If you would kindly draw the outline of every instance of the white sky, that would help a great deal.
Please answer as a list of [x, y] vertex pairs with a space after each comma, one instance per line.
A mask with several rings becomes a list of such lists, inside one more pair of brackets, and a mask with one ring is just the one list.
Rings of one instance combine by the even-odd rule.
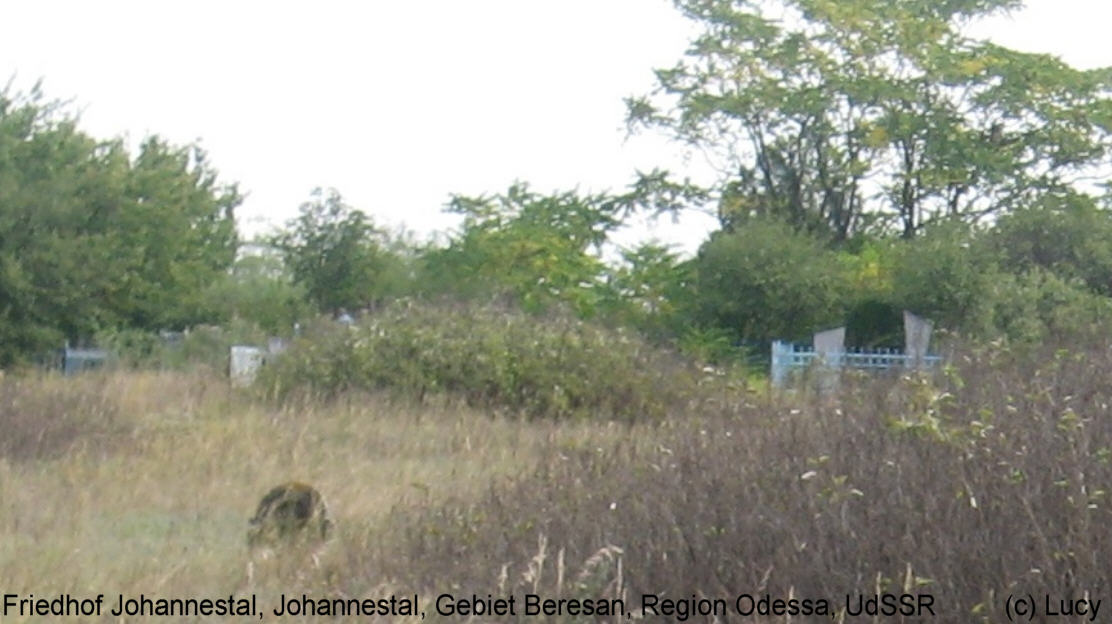
[[[82, 128], [98, 137], [126, 135], [134, 141], [155, 132], [178, 144], [199, 140], [224, 181], [236, 181], [249, 196], [239, 211], [241, 226], [249, 234], [291, 218], [314, 186], [334, 187], [383, 226], [406, 226], [422, 237], [455, 224], [441, 209], [451, 193], [476, 194], [502, 192], [514, 180], [528, 181], [539, 191], [577, 188], [583, 191], [620, 190], [632, 180], [635, 170], [662, 166], [698, 177], [706, 174], [697, 161], [686, 162], [679, 146], [653, 136], [625, 137], [623, 96], [645, 93], [653, 86], [652, 68], [672, 65], [681, 56], [692, 29], [667, 0], [431, 0], [420, 2], [262, 2], [38, 1], [0, 0], [0, 85], [14, 75], [16, 88], [25, 90], [41, 77], [49, 99], [71, 99], [82, 114]], [[1017, 49], [1053, 53], [1079, 68], [1112, 65], [1108, 28], [1112, 21], [1110, 0], [1032, 0], [1025, 11], [980, 25], [973, 33]], [[657, 237], [693, 251], [715, 222], [706, 216], [641, 227], [625, 239]]]

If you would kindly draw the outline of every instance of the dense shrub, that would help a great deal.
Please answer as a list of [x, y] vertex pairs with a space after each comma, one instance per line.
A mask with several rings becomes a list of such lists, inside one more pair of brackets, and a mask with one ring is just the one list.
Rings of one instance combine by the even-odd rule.
[[1089, 198], [1077, 196], [1044, 197], [1038, 206], [1016, 211], [1001, 218], [990, 232], [988, 242], [1010, 271], [1023, 272], [1038, 268], [1051, 272], [1067, 280], [1076, 279], [1089, 289], [1106, 296], [1112, 295], [1112, 214], [1095, 206]]
[[168, 335], [143, 330], [131, 329], [104, 331], [97, 334], [95, 341], [97, 345], [107, 350], [112, 356], [114, 363], [130, 368], [173, 369], [177, 370], [203, 368], [224, 372], [227, 368], [230, 347], [234, 345], [266, 345], [268, 334], [258, 326], [249, 322], [236, 320], [222, 326], [204, 325], [194, 327], [183, 333]]
[[977, 239], [976, 234], [968, 225], [958, 222], [942, 222], [927, 229], [922, 236], [912, 240], [895, 242], [888, 253], [888, 260], [891, 264], [891, 289], [890, 300], [898, 309], [907, 309], [932, 320], [942, 327], [973, 333], [981, 329], [986, 293], [998, 274], [995, 258]]
[[1023, 273], [999, 275], [984, 292], [985, 310], [980, 321], [990, 326], [981, 329], [982, 335], [1005, 337], [1018, 344], [1033, 344], [1048, 340], [1058, 342], [1088, 337], [1098, 328], [1112, 320], [1112, 299], [1092, 292], [1077, 278], [1068, 280], [1046, 270], [1035, 267]]
[[1006, 595], [1077, 596], [1087, 589], [1112, 586], [1109, 485], [1112, 481], [1112, 393], [1103, 373], [1112, 366], [1112, 354], [1104, 347], [1072, 351], [1047, 350], [1036, 359], [990, 348], [958, 358], [956, 366], [936, 382], [916, 378], [863, 382], [832, 401], [828, 398], [792, 409], [774, 404], [744, 408], [735, 413], [675, 422], [670, 428], [639, 432], [620, 442], [557, 447], [535, 473], [493, 488], [484, 500], [399, 515], [383, 546], [388, 573], [419, 586], [449, 586], [483, 595], [504, 584], [508, 591], [541, 591], [549, 595], [626, 596], [633, 607], [639, 595], [730, 597], [740, 592], [777, 597], [827, 597], [840, 609], [846, 594], [913, 591], [933, 594], [939, 621], [1003, 621]]
[[701, 373], [671, 353], [655, 348], [628, 331], [607, 329], [565, 316], [551, 315], [542, 318], [489, 306], [398, 305], [388, 308], [351, 327], [329, 323], [310, 330], [261, 375], [261, 385], [278, 397], [298, 388], [333, 396], [348, 389], [384, 390], [419, 399], [441, 392], [461, 397], [469, 404], [537, 417], [577, 416], [624, 419], [657, 418], [684, 406], [696, 390]]
[[765, 341], [773, 339], [804, 339], [818, 329], [844, 324], [847, 296], [848, 276], [837, 254], [824, 248], [819, 240], [794, 231], [787, 225], [774, 220], [754, 219], [732, 231], [717, 231], [701, 248], [693, 263], [695, 278], [695, 319], [699, 325], [726, 329], [737, 339], [748, 341]]

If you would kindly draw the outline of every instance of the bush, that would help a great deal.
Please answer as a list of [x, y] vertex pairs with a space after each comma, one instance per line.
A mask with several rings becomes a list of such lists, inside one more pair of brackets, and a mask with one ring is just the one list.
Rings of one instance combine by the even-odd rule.
[[500, 409], [533, 417], [658, 418], [685, 405], [699, 384], [699, 372], [673, 354], [650, 346], [642, 338], [623, 330], [610, 330], [562, 315], [538, 317], [494, 307], [398, 304], [387, 308], [351, 328], [327, 322], [308, 332], [263, 373], [259, 380], [271, 395], [282, 396], [298, 388], [333, 396], [347, 390], [384, 390], [415, 399], [442, 393], [460, 397], [473, 406]]
[[1088, 289], [1106, 296], [1112, 295], [1112, 214], [1095, 206], [1089, 198], [1074, 196], [1061, 197], [1047, 197], [1037, 206], [1016, 211], [1001, 218], [987, 240], [1009, 270], [1021, 273], [1040, 268], [1052, 272], [1066, 280], [1079, 279]]
[[805, 339], [818, 329], [844, 324], [847, 276], [835, 253], [825, 249], [820, 242], [777, 221], [752, 220], [733, 232], [717, 232], [700, 250], [694, 262], [697, 318], [703, 326], [724, 328], [732, 333], [735, 338], [748, 341], [765, 341], [773, 339]]
[[921, 237], [912, 240], [896, 242], [891, 250], [891, 301], [898, 309], [905, 309], [935, 321], [937, 325], [948, 329], [975, 332], [983, 328], [985, 296], [998, 273], [994, 258], [976, 238], [976, 234], [968, 225], [958, 222], [942, 222], [927, 229]]
[[1067, 280], [1037, 267], [1020, 274], [1004, 274], [995, 279], [985, 294], [987, 308], [985, 318], [992, 326], [990, 333], [1021, 343], [1034, 344], [1048, 340], [1058, 342], [1090, 336], [1096, 328], [1107, 327], [1112, 318], [1112, 299], [1092, 292], [1079, 279]]
[[230, 347], [237, 344], [266, 345], [268, 335], [256, 325], [244, 321], [234, 320], [223, 326], [202, 325], [192, 328], [172, 340], [154, 332], [132, 329], [105, 331], [98, 334], [95, 342], [111, 354], [115, 362], [130, 368], [174, 369], [178, 370], [201, 367], [222, 371], [227, 370]]

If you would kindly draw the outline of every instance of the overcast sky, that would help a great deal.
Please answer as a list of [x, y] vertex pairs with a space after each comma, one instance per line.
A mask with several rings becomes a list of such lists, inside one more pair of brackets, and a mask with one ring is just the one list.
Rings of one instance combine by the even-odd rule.
[[[14, 75], [16, 88], [25, 90], [41, 77], [47, 97], [73, 100], [85, 130], [99, 137], [125, 135], [134, 141], [155, 132], [177, 143], [199, 141], [225, 181], [238, 182], [248, 196], [238, 215], [249, 234], [291, 218], [314, 186], [337, 188], [350, 203], [392, 228], [403, 224], [421, 236], [451, 227], [454, 221], [440, 211], [451, 193], [498, 193], [515, 180], [528, 181], [538, 189], [619, 190], [631, 181], [635, 170], [660, 166], [705, 176], [697, 161], [686, 162], [679, 147], [654, 136], [625, 137], [623, 96], [647, 92], [653, 85], [652, 68], [674, 64], [694, 30], [666, 0], [427, 0], [423, 2], [255, 2], [165, 1], [29, 2], [7, 0], [0, 5], [0, 85]], [[977, 26], [975, 33], [1016, 49], [1053, 53], [1081, 68], [1112, 65], [1108, 28], [1112, 21], [1112, 0], [1031, 0], [1024, 11]], [[677, 224], [667, 220], [626, 237], [657, 237], [693, 251], [714, 221], [693, 216]]]

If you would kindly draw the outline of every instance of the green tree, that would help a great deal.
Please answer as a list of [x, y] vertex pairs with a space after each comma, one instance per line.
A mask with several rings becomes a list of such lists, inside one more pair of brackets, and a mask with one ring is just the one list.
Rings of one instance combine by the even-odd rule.
[[691, 320], [694, 289], [693, 263], [683, 259], [666, 245], [648, 242], [631, 249], [622, 250], [620, 262], [608, 268], [606, 315], [619, 324], [635, 327], [651, 337], [658, 339], [676, 338], [686, 330]]
[[267, 246], [258, 244], [249, 246], [249, 252], [241, 255], [223, 278], [214, 282], [206, 292], [210, 307], [217, 312], [220, 321], [242, 320], [254, 325], [270, 335], [289, 335], [296, 322], [309, 316], [312, 310], [304, 289], [294, 282], [277, 251]]
[[396, 261], [389, 252], [387, 238], [365, 213], [346, 204], [336, 190], [324, 191], [318, 188], [312, 192], [312, 200], [301, 205], [299, 216], [289, 222], [286, 229], [271, 237], [270, 244], [280, 251], [294, 283], [304, 288], [310, 301], [320, 309], [334, 313], [343, 308], [351, 310], [372, 306], [388, 295], [386, 284]]
[[694, 261], [697, 319], [702, 326], [729, 330], [735, 340], [764, 341], [775, 339], [801, 340], [810, 337], [814, 331], [843, 324], [845, 320], [848, 278], [845, 266], [836, 253], [827, 249], [814, 237], [794, 231], [788, 224], [762, 218], [732, 232], [718, 231], [703, 245]]
[[525, 183], [515, 183], [506, 193], [488, 197], [454, 196], [447, 210], [464, 216], [462, 228], [446, 247], [428, 250], [424, 257], [423, 281], [431, 292], [446, 292], [467, 297], [496, 294], [510, 295], [527, 308], [537, 310], [555, 302], [569, 304], [585, 317], [594, 314], [600, 301], [604, 266], [598, 255], [610, 232], [620, 225], [620, 216], [626, 208], [618, 199], [604, 194], [583, 196], [570, 192], [542, 195], [530, 190]]
[[995, 257], [982, 241], [978, 231], [966, 223], [951, 220], [935, 223], [914, 240], [893, 242], [888, 259], [891, 275], [890, 301], [897, 308], [910, 310], [935, 322], [941, 327], [965, 331], [969, 334], [982, 335], [990, 331], [991, 320], [986, 311], [990, 287], [1001, 273]]
[[1090, 197], [1074, 194], [1044, 196], [1036, 205], [1017, 211], [999, 219], [987, 239], [1002, 260], [1002, 265], [1012, 272], [1020, 273], [1039, 268], [1049, 271], [1066, 280], [1079, 280], [1091, 290], [1106, 296], [1112, 296], [1112, 213], [1097, 206]]
[[200, 295], [231, 266], [236, 257], [237, 241], [233, 210], [241, 200], [237, 192], [220, 186], [204, 152], [195, 146], [175, 147], [155, 136], [142, 143], [123, 190], [125, 204], [101, 216], [106, 231], [112, 232], [117, 261], [125, 269], [112, 294], [125, 325], [141, 328], [181, 328], [213, 319], [213, 312]]
[[202, 290], [231, 264], [237, 244], [233, 210], [241, 199], [234, 186], [222, 185], [197, 146], [175, 147], [154, 136], [145, 141], [134, 159], [119, 140], [99, 141], [78, 130], [77, 121], [60, 103], [46, 101], [37, 86], [28, 96], [0, 90], [0, 366], [62, 344], [62, 340], [80, 341], [104, 329], [131, 327], [142, 329], [178, 328], [210, 318], [202, 303]]
[[677, 7], [704, 29], [677, 66], [657, 71], [658, 88], [653, 94], [627, 100], [630, 126], [662, 128], [714, 157], [723, 175], [716, 190], [722, 226], [729, 228], [752, 217], [775, 215], [798, 228], [844, 240], [875, 225], [911, 237], [934, 218], [957, 216], [970, 220], [1028, 205], [1041, 195], [1070, 189], [1097, 166], [1108, 164], [1112, 115], [1112, 69], [1077, 70], [1051, 56], [1019, 52], [964, 36], [959, 28], [969, 20], [1021, 6], [1019, 0], [781, 0], [763, 3], [729, 0], [676, 0]]

